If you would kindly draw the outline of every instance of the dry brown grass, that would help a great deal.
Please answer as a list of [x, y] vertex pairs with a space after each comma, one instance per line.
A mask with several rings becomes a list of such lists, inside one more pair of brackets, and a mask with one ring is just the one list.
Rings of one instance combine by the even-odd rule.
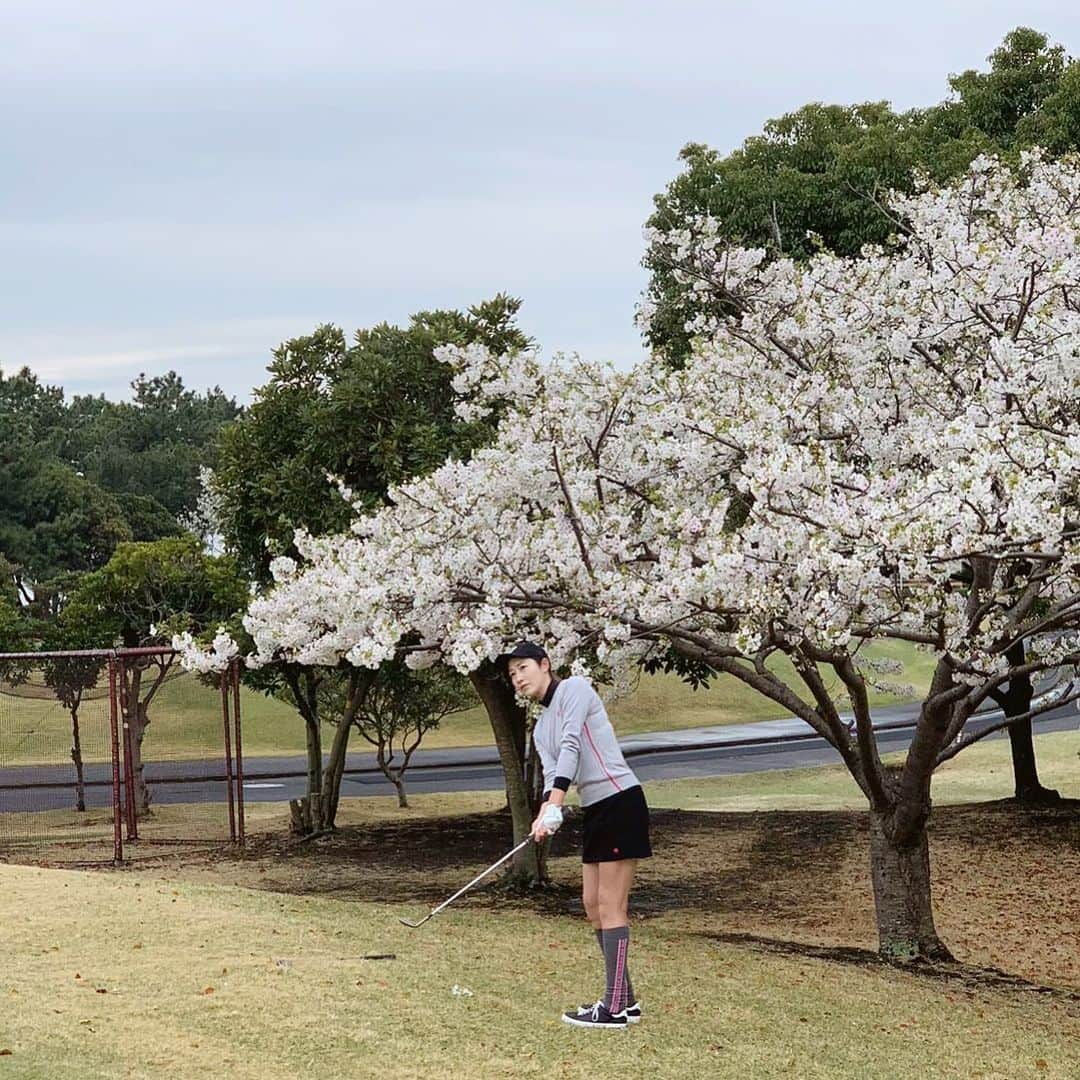
[[[0, 1074], [7, 1080], [228, 1077], [285, 1080], [308, 1075], [342, 1078], [544, 1077], [625, 1077], [825, 1080], [978, 1077], [984, 1080], [1072, 1079], [1080, 1072], [1080, 1013], [1069, 999], [930, 979], [894, 969], [771, 952], [752, 945], [713, 939], [694, 913], [678, 906], [634, 922], [633, 968], [647, 1010], [644, 1024], [619, 1036], [571, 1030], [558, 1022], [558, 1010], [595, 992], [601, 969], [594, 943], [580, 921], [495, 903], [491, 894], [414, 932], [399, 926], [395, 915], [418, 907], [415, 894], [380, 903], [355, 900], [359, 888], [327, 888], [348, 853], [344, 848], [303, 883], [305, 895], [163, 878], [147, 872], [95, 873], [0, 865], [0, 995]], [[467, 822], [483, 843], [470, 856], [458, 845], [438, 876], [455, 876], [499, 834]], [[439, 858], [416, 850], [413, 858], [434, 868]], [[265, 852], [243, 866], [258, 873]], [[453, 995], [454, 985], [469, 987], [472, 996]], [[660, 827], [670, 851], [672, 825]], [[386, 953], [394, 960], [365, 960], [365, 955]]]
[[[601, 968], [592, 938], [580, 920], [576, 821], [559, 834], [552, 864], [555, 885], [541, 897], [521, 898], [494, 887], [480, 890], [417, 932], [396, 923], [437, 903], [508, 847], [509, 821], [493, 796], [436, 796], [403, 818], [389, 803], [356, 799], [339, 834], [307, 844], [287, 840], [281, 806], [259, 806], [248, 852], [148, 844], [124, 870], [74, 873], [0, 864], [0, 996], [2, 1080], [53, 1080], [77, 1061], [80, 1080], [117, 1077], [186, 1078], [204, 1073], [275, 1080], [313, 1073], [337, 1077], [607, 1077], [626, 1076], [901, 1080], [958, 1076], [1000, 1080], [1080, 1076], [1080, 980], [1075, 945], [1079, 925], [1080, 817], [1075, 808], [1024, 813], [1002, 804], [939, 808], [933, 819], [932, 845], [939, 928], [963, 965], [933, 973], [901, 971], [876, 963], [864, 816], [850, 811], [737, 813], [655, 812], [655, 858], [643, 864], [634, 897], [634, 957], [648, 1017], [641, 1027], [615, 1039], [568, 1030], [556, 1020], [559, 1009], [592, 993]], [[394, 952], [394, 961], [363, 961], [363, 954]], [[1013, 981], [988, 977], [987, 966], [1013, 973]], [[453, 984], [469, 986], [473, 997], [453, 996]]]
[[[817, 946], [875, 949], [876, 943], [865, 814], [849, 811], [718, 813], [654, 810], [655, 858], [642, 863], [634, 893], [634, 911], [642, 919], [671, 913], [686, 916], [703, 932]], [[997, 968], [1033, 982], [1080, 990], [1080, 889], [1080, 809], [1020, 810], [1007, 803], [935, 809], [930, 829], [936, 916], [940, 933], [959, 960], [972, 966]], [[508, 816], [490, 811], [443, 818], [422, 816], [424, 807], [403, 821], [387, 808], [361, 807], [365, 820], [312, 843], [293, 843], [278, 830], [255, 835], [243, 857], [221, 848], [195, 854], [167, 849], [137, 863], [141, 871], [175, 880], [236, 885], [290, 894], [331, 896], [354, 901], [393, 902], [413, 911], [442, 900], [510, 845]], [[539, 903], [550, 915], [580, 913], [577, 822], [572, 818], [557, 839], [551, 870], [555, 886]], [[481, 889], [459, 902], [464, 908], [529, 908], [538, 901], [517, 899], [494, 889]], [[443, 807], [453, 804], [453, 796], [442, 796]]]

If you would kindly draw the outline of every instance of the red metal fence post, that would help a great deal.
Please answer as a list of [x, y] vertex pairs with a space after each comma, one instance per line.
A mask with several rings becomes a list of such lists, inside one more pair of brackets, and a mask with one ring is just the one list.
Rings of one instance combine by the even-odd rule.
[[224, 735], [225, 765], [227, 784], [227, 795], [229, 818], [230, 840], [235, 843], [237, 839], [236, 818], [234, 800], [231, 734], [230, 729], [230, 701], [231, 681], [227, 670], [221, 672], [219, 683], [223, 719]]
[[121, 713], [123, 718], [122, 731], [124, 770], [125, 800], [128, 840], [138, 840], [138, 833], [134, 787], [133, 755], [129, 717], [131, 704], [128, 694], [126, 664], [122, 657], [118, 661]]
[[231, 677], [233, 694], [233, 716], [235, 732], [235, 750], [237, 801], [239, 838], [240, 846], [244, 845], [246, 837], [245, 824], [245, 813], [243, 783], [243, 769], [241, 723], [240, 690], [240, 662], [237, 658], [232, 663]]
[[123, 858], [120, 759], [116, 667], [116, 658], [111, 656], [108, 662], [109, 688], [110, 730], [112, 773], [114, 842], [114, 864], [120, 864]]

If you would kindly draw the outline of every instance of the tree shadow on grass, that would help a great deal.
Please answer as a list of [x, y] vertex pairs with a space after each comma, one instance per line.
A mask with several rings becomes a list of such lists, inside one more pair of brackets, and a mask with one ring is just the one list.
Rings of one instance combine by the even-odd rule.
[[910, 974], [936, 981], [954, 984], [961, 990], [972, 993], [987, 989], [1036, 994], [1079, 1008], [1075, 1011], [1080, 1015], [1080, 992], [1028, 980], [997, 968], [972, 965], [955, 961], [947, 962], [925, 960], [907, 961], [890, 959], [872, 950], [847, 947], [827, 947], [742, 933], [702, 933], [693, 935], [707, 940], [749, 947], [766, 953], [821, 960], [872, 969], [900, 970]]

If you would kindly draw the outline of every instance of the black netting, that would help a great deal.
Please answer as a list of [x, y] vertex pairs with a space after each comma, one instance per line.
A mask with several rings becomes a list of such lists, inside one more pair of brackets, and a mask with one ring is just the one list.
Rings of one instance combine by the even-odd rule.
[[[182, 672], [173, 657], [124, 660], [120, 680], [126, 694], [121, 694], [122, 713], [129, 719], [127, 747], [131, 757], [131, 791], [136, 813], [136, 830], [140, 841], [212, 841], [229, 839], [236, 826], [235, 782], [231, 825], [229, 808], [230, 772], [235, 773], [234, 759], [227, 762], [222, 690], [217, 678], [210, 684], [194, 674]], [[141, 745], [137, 745], [138, 715], [145, 715]], [[229, 743], [232, 748], [236, 732], [230, 719]], [[137, 692], [141, 707], [137, 707], [133, 700]]]
[[[232, 711], [231, 679], [208, 682], [182, 670], [173, 655], [103, 655], [87, 657], [41, 656], [18, 659], [0, 654], [0, 854], [8, 848], [50, 844], [48, 857], [59, 857], [60, 848], [74, 847], [87, 860], [113, 857], [115, 823], [119, 817], [128, 856], [162, 842], [215, 843], [236, 838], [240, 830], [235, 750], [237, 723]], [[118, 752], [114, 760], [110, 712], [115, 707]], [[229, 705], [229, 734], [227, 754], [223, 700]], [[115, 796], [120, 808], [114, 813], [114, 764], [120, 781]], [[113, 667], [115, 703], [110, 695], [110, 662]]]
[[[23, 663], [18, 670], [7, 670], [0, 684], [0, 845], [48, 841], [105, 839], [111, 845], [113, 833], [112, 751], [107, 671], [105, 662], [80, 661], [81, 671], [61, 671], [59, 660], [52, 664]], [[76, 661], [66, 662], [73, 669]]]

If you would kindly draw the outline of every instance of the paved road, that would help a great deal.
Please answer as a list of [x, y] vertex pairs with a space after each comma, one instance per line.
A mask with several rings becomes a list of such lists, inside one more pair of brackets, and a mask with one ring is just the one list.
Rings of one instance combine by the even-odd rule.
[[[628, 737], [620, 742], [636, 773], [644, 780], [714, 776], [836, 763], [838, 753], [799, 720], [786, 719], [749, 724], [654, 733]], [[504, 782], [494, 747], [469, 747], [443, 750], [418, 751], [406, 778], [410, 793], [501, 789]], [[0, 813], [69, 808], [73, 805], [73, 767], [25, 766], [0, 769]], [[185, 761], [147, 764], [155, 804], [227, 801], [227, 792], [222, 761]], [[259, 757], [245, 761], [245, 801], [279, 801], [304, 795], [306, 774], [304, 758]], [[389, 795], [395, 790], [376, 769], [372, 754], [350, 754], [341, 794], [348, 796]], [[881, 751], [904, 750], [910, 741], [914, 711], [911, 705], [879, 710], [874, 719]], [[87, 803], [95, 808], [111, 804], [111, 771], [107, 765], [87, 766]], [[1080, 724], [1076, 706], [1071, 704], [1035, 720], [1037, 733], [1077, 729]], [[1001, 716], [991, 711], [970, 722], [969, 728], [982, 726]], [[1004, 738], [1003, 731], [989, 738]]]

